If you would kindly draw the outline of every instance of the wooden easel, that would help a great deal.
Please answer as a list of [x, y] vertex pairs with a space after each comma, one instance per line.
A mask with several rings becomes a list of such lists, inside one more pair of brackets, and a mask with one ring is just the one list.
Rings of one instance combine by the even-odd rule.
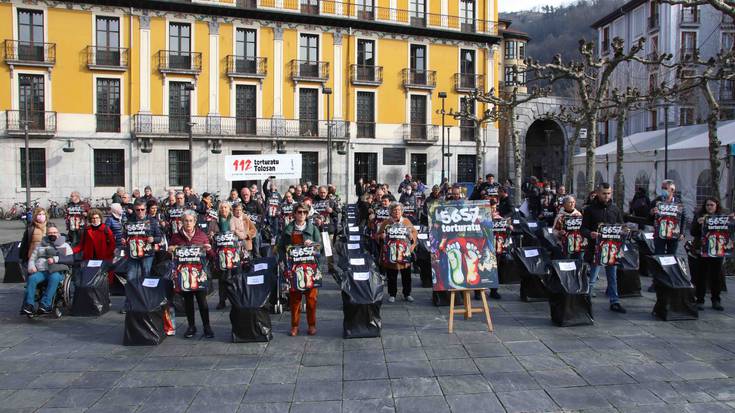
[[[449, 333], [453, 332], [454, 317], [455, 313], [463, 314], [465, 319], [472, 318], [472, 313], [477, 313], [484, 312], [486, 319], [487, 327], [489, 332], [493, 332], [493, 326], [485, 293], [485, 289], [455, 289], [450, 291], [449, 319], [448, 326]], [[470, 293], [476, 291], [480, 291], [482, 300], [482, 308], [472, 308], [472, 298]], [[463, 309], [459, 310], [455, 309], [455, 294], [462, 293], [463, 294], [464, 304]]]

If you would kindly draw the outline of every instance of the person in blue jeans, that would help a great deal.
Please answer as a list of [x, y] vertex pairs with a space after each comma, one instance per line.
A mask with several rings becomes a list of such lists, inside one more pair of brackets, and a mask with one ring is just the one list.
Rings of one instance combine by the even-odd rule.
[[[126, 223], [124, 229], [124, 243], [127, 247], [126, 254], [129, 261], [126, 278], [128, 282], [132, 282], [137, 281], [140, 277], [144, 278], [150, 273], [157, 245], [162, 242], [162, 234], [158, 225], [158, 221], [147, 216], [147, 205], [145, 201], [141, 199], [134, 204], [133, 209], [134, 213]], [[123, 314], [127, 305], [127, 299], [121, 311]]]
[[35, 314], [35, 295], [38, 284], [46, 281], [47, 285], [42, 295], [38, 310], [39, 314], [47, 314], [51, 312], [54, 297], [59, 285], [63, 279], [62, 272], [69, 270], [68, 264], [73, 263], [73, 255], [72, 250], [64, 237], [60, 235], [59, 230], [54, 224], [47, 224], [46, 235], [31, 254], [28, 264], [28, 271], [30, 275], [27, 280], [24, 303], [21, 312], [27, 315]]
[[[612, 203], [612, 190], [609, 183], [603, 182], [598, 185], [595, 193], [596, 195], [594, 199], [584, 210], [581, 231], [584, 236], [588, 238], [588, 248], [586, 252], [586, 261], [592, 264], [594, 261], [595, 247], [599, 233], [597, 232], [600, 224], [619, 224], [623, 222], [622, 212]], [[627, 311], [621, 306], [617, 290], [617, 275], [616, 266], [593, 265], [590, 275], [589, 288], [590, 295], [592, 293], [600, 271], [605, 271], [608, 283], [607, 294], [610, 301], [610, 310], [615, 312], [624, 313]]]

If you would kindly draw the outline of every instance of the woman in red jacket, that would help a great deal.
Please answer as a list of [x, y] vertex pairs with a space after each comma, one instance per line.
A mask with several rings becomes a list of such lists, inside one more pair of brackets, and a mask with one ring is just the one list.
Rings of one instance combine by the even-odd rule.
[[115, 245], [115, 239], [113, 233], [102, 221], [102, 212], [98, 209], [91, 209], [87, 215], [89, 225], [85, 226], [79, 243], [73, 247], [74, 254], [82, 252], [82, 260], [112, 260], [114, 255]]

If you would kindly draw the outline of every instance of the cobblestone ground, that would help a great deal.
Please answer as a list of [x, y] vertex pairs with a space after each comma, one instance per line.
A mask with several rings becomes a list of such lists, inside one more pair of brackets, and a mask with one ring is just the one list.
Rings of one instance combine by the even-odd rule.
[[[725, 313], [706, 309], [698, 321], [664, 322], [651, 318], [654, 295], [622, 300], [629, 312], [623, 315], [609, 312], [602, 290], [593, 301], [596, 325], [585, 327], [557, 328], [550, 323], [548, 303], [521, 303], [517, 286], [502, 286], [503, 300], [490, 302], [496, 332], [487, 334], [481, 317], [456, 321], [455, 334], [447, 334], [447, 307], [432, 307], [429, 290], [418, 288], [419, 282], [414, 280], [416, 303], [383, 304], [383, 334], [381, 338], [342, 340], [341, 302], [337, 288], [330, 279], [320, 293], [318, 307], [318, 336], [288, 337], [288, 313], [273, 317], [274, 340], [266, 344], [233, 344], [228, 341], [230, 324], [227, 311], [214, 311], [215, 297], [209, 298], [216, 339], [170, 337], [157, 347], [122, 347], [123, 316], [116, 312], [123, 300], [113, 296], [113, 310], [99, 318], [28, 319], [18, 315], [22, 289], [20, 285], [0, 284], [0, 411], [158, 412], [162, 411], [263, 412], [531, 412], [562, 411], [617, 412], [735, 412], [735, 301], [724, 294]], [[1, 239], [14, 239], [13, 228], [2, 222]], [[185, 328], [185, 317], [177, 317], [180, 336]]]

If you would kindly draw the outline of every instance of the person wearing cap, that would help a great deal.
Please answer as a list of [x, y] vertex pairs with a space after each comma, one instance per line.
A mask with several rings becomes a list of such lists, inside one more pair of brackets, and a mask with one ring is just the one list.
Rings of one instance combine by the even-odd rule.
[[105, 226], [111, 230], [115, 240], [115, 248], [122, 248], [123, 231], [122, 226], [122, 222], [123, 210], [121, 204], [117, 203], [113, 203], [110, 208], [110, 216], [107, 217], [105, 221]]

